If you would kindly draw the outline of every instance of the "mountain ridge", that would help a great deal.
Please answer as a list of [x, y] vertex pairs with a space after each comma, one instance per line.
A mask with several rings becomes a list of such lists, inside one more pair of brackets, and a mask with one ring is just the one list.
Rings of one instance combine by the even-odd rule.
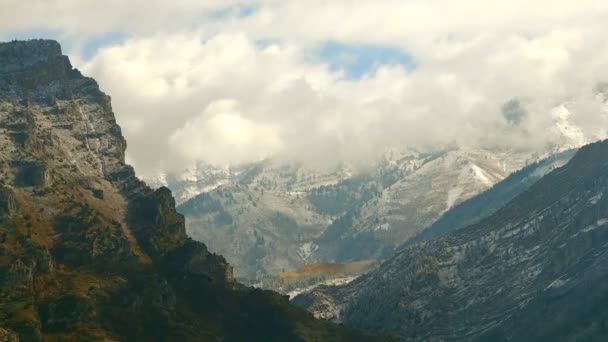
[[[374, 271], [346, 285], [339, 287], [321, 287], [311, 293], [296, 297], [294, 302], [310, 309], [320, 317], [337, 320], [349, 325], [400, 336], [410, 341], [439, 340], [491, 341], [496, 340], [601, 340], [608, 335], [608, 317], [599, 307], [605, 303], [606, 290], [593, 285], [606, 278], [608, 235], [608, 203], [605, 194], [608, 189], [608, 141], [602, 141], [582, 147], [565, 166], [555, 169], [495, 213], [477, 223], [437, 238], [406, 247]], [[556, 315], [556, 319], [539, 319], [541, 314], [549, 315], [563, 307], [569, 307], [568, 315]]]
[[132, 341], [165, 340], [195, 341], [206, 340], [289, 340], [348, 339], [379, 340], [373, 336], [315, 320], [307, 313], [290, 305], [287, 298], [272, 292], [248, 288], [234, 281], [231, 267], [223, 257], [209, 252], [205, 245], [186, 236], [184, 217], [175, 211], [175, 201], [167, 187], [153, 190], [135, 176], [134, 169], [125, 163], [126, 142], [114, 117], [109, 96], [100, 91], [96, 82], [73, 68], [56, 41], [32, 40], [0, 43], [0, 337], [30, 341], [128, 340]]
[[[210, 191], [202, 193], [180, 205], [178, 209], [187, 219], [188, 234], [198, 240], [209, 241], [215, 251], [226, 256], [235, 267], [236, 277], [257, 284], [257, 278], [297, 269], [307, 263], [324, 262], [348, 262], [389, 257], [397, 247], [420, 233], [452, 207], [486, 190], [515, 170], [541, 157], [526, 152], [455, 149], [434, 153], [393, 152], [375, 168], [363, 174], [338, 172], [334, 176], [328, 175], [315, 177], [313, 173], [297, 172], [288, 167], [271, 169], [258, 165], [255, 172], [246, 172], [245, 180], [233, 179]], [[295, 179], [296, 188], [291, 186], [279, 179]], [[304, 188], [298, 184], [315, 185]]]

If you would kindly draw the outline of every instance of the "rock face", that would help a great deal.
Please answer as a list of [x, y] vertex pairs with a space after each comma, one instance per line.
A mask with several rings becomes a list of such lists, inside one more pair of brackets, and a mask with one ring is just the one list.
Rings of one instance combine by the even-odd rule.
[[[386, 258], [392, 255], [398, 246], [422, 233], [446, 212], [474, 196], [491, 188], [510, 174], [542, 156], [528, 151], [450, 149], [431, 153], [392, 151], [368, 170], [361, 172], [338, 168], [332, 172], [319, 173], [301, 166], [278, 166], [269, 161], [229, 170], [218, 187], [194, 197], [179, 206], [177, 210], [186, 216], [189, 236], [209, 243], [213, 250], [223, 255], [234, 265], [237, 278], [251, 280], [256, 284], [261, 276], [296, 270], [304, 264], [319, 262], [345, 262]], [[487, 216], [532, 184], [555, 166], [562, 165], [572, 153], [532, 165], [491, 201], [496, 204], [492, 211], [484, 211]], [[203, 179], [218, 180], [206, 174]], [[180, 188], [173, 180], [169, 186]]]
[[2, 187], [0, 189], [0, 215], [4, 215], [9, 216], [15, 213], [19, 209], [18, 204], [13, 191], [10, 188]]
[[322, 257], [343, 260], [353, 260], [364, 256], [368, 258], [385, 258], [393, 255], [396, 248], [421, 232], [435, 222], [441, 215], [454, 206], [490, 188], [513, 172], [539, 157], [530, 151], [516, 151], [454, 149], [431, 154], [411, 173], [399, 178], [359, 208], [333, 222], [319, 240], [319, 253]]
[[[451, 149], [432, 153], [409, 152], [405, 153], [391, 152], [365, 172], [356, 172], [347, 168], [338, 168], [330, 172], [320, 172], [298, 165], [283, 165], [277, 162], [268, 161], [229, 170], [228, 174], [218, 187], [194, 197], [179, 206], [177, 210], [186, 216], [189, 235], [196, 239], [206, 241], [235, 265], [237, 277], [253, 280], [261, 276], [297, 269], [304, 264], [318, 262], [345, 262], [389, 257], [395, 248], [437, 220], [447, 209], [487, 189], [534, 158], [531, 153], [510, 151], [468, 150]], [[178, 188], [185, 187], [173, 182], [169, 185]]]
[[551, 172], [488, 218], [439, 238], [406, 247], [374, 271], [344, 286], [319, 288], [312, 292], [295, 298], [293, 302], [310, 309], [318, 316], [332, 319], [348, 325], [399, 336], [409, 341], [495, 341], [499, 340], [526, 341], [600, 341], [608, 339], [608, 289], [603, 285], [608, 279], [608, 152], [608, 140], [583, 147], [568, 164]]
[[177, 213], [171, 192], [166, 187], [153, 191], [135, 177], [133, 169], [124, 163], [126, 144], [112, 112], [109, 97], [99, 90], [97, 83], [73, 68], [57, 42], [41, 40], [0, 44], [0, 243], [0, 341], [80, 341], [85, 340], [130, 341], [194, 341], [375, 339], [364, 334], [312, 319], [308, 313], [291, 306], [286, 298], [275, 293], [247, 288], [233, 281], [232, 270], [223, 257], [210, 253], [204, 244], [191, 240], [186, 234], [183, 216]]
[[1, 328], [0, 329], [0, 341], [3, 342], [17, 342], [19, 341], [18, 336], [17, 334], [11, 331]]
[[461, 203], [456, 205], [446, 212], [435, 222], [413, 238], [407, 241], [405, 245], [410, 245], [414, 243], [431, 239], [437, 237], [478, 222], [483, 219], [493, 214], [517, 196], [525, 191], [537, 181], [550, 172], [555, 169], [564, 166], [573, 157], [577, 150], [573, 149], [558, 153], [537, 162], [531, 164], [518, 171], [513, 173], [490, 189]]

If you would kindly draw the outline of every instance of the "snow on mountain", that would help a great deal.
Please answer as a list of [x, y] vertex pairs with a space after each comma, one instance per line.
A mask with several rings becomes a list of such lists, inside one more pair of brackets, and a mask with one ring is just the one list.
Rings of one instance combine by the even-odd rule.
[[[397, 336], [409, 341], [557, 341], [605, 340], [608, 333], [596, 322], [606, 322], [608, 314], [605, 308], [608, 261], [608, 200], [604, 195], [608, 190], [608, 140], [584, 146], [570, 159], [567, 153], [556, 159], [534, 165], [552, 165], [565, 156], [569, 162], [538, 180], [491, 215], [446, 235], [402, 248], [376, 269], [345, 285], [337, 286], [322, 286], [295, 298], [293, 302], [310, 310], [315, 316], [340, 322], [346, 325]], [[518, 175], [519, 180], [534, 173], [534, 169]], [[478, 196], [490, 205], [488, 196]]]
[[[343, 166], [331, 172], [315, 172], [299, 165], [282, 165], [268, 161], [231, 170], [230, 175], [224, 178], [225, 183], [186, 201], [177, 209], [186, 216], [189, 235], [197, 240], [205, 241], [211, 250], [223, 255], [235, 266], [235, 276], [252, 282], [262, 277], [296, 269], [307, 263], [320, 262], [339, 262], [390, 257], [395, 248], [420, 232], [440, 217], [448, 209], [489, 188], [523, 166], [538, 159], [540, 155], [528, 152], [461, 149], [449, 149], [430, 153], [406, 151], [401, 153], [391, 151], [364, 172], [352, 172], [350, 168]], [[202, 177], [187, 184], [182, 183], [182, 190], [192, 185], [209, 184], [200, 181]]]
[[[421, 150], [411, 148], [389, 148], [380, 157], [363, 168], [344, 163], [332, 169], [318, 169], [298, 163], [269, 159], [245, 165], [220, 167], [203, 164], [177, 175], [161, 174], [147, 181], [152, 184], [166, 185], [173, 190], [181, 212], [186, 215], [189, 233], [193, 238], [206, 242], [213, 251], [223, 254], [234, 265], [237, 277], [252, 280], [267, 275], [294, 269], [311, 262], [335, 262], [382, 258], [392, 255], [394, 249], [430, 226], [448, 210], [480, 193], [489, 189], [515, 171], [555, 153], [580, 146], [588, 140], [579, 128], [574, 125], [568, 105], [555, 107], [551, 114], [555, 124], [547, 128], [552, 143], [541, 149], [519, 150], [489, 147], [485, 148], [450, 147]], [[535, 172], [541, 176], [552, 169], [539, 167]]]
[[179, 174], [169, 174], [162, 172], [154, 176], [144, 177], [146, 182], [153, 188], [158, 188], [162, 186], [169, 187], [173, 193], [177, 204], [183, 203], [189, 199], [199, 194], [211, 191], [231, 181], [236, 175], [237, 171], [229, 167], [217, 167], [206, 164], [200, 164], [195, 167], [186, 170]]
[[580, 128], [572, 124], [570, 119], [572, 114], [565, 104], [564, 104], [552, 109], [551, 115], [555, 122], [555, 126], [550, 129], [551, 133], [558, 137], [556, 140], [561, 142], [560, 147], [565, 148], [576, 148], [588, 143], [590, 143]]
[[396, 247], [429, 226], [451, 207], [488, 189], [511, 173], [534, 161], [534, 155], [528, 152], [454, 149], [436, 153], [416, 170], [383, 189], [379, 195], [371, 199], [350, 215], [350, 219], [341, 221], [329, 227], [327, 235], [331, 235], [330, 239], [322, 239], [319, 255], [324, 259], [342, 261], [372, 258], [383, 258], [391, 255]]

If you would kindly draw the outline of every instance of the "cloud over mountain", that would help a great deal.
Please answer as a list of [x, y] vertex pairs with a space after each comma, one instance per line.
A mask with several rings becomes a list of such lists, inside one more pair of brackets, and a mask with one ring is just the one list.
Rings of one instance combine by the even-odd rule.
[[[608, 79], [608, 42], [603, 33], [608, 29], [608, 4], [595, 1], [537, 1], [532, 4], [516, 1], [487, 3], [480, 1], [314, 1], [182, 1], [168, 7], [166, 2], [109, 2], [103, 6], [77, 1], [56, 6], [15, 1], [12, 13], [1, 13], [0, 36], [11, 37], [8, 27], [26, 32], [34, 30], [51, 33], [71, 43], [70, 53], [78, 60], [75, 64], [100, 81], [102, 87], [114, 95], [115, 112], [129, 142], [129, 157], [141, 174], [182, 168], [199, 161], [221, 164], [247, 162], [271, 155], [324, 164], [344, 160], [355, 161], [370, 158], [389, 146], [450, 144], [528, 147], [545, 145], [556, 137], [547, 128], [556, 124], [554, 108], [564, 104], [571, 114], [567, 119], [589, 140], [605, 136], [608, 118], [597, 86]], [[91, 46], [90, 41], [110, 32], [119, 32], [118, 38]], [[110, 21], [97, 20], [95, 13], [115, 12]], [[34, 24], [46, 21], [44, 28]]]

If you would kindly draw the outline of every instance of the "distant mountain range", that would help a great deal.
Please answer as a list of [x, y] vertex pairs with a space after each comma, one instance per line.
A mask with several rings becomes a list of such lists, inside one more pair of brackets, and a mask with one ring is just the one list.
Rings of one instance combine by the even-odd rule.
[[[375, 160], [355, 165], [344, 163], [334, 168], [315, 168], [300, 163], [269, 159], [245, 165], [218, 167], [202, 163], [181, 173], [159, 175], [146, 179], [153, 187], [168, 186], [176, 193], [179, 212], [185, 215], [188, 234], [196, 240], [207, 242], [214, 251], [224, 255], [234, 265], [236, 277], [248, 283], [255, 284], [265, 277], [288, 271], [294, 271], [309, 263], [346, 262], [383, 259], [392, 255], [397, 247], [411, 240], [416, 241], [451, 230], [454, 225], [463, 225], [489, 215], [551, 170], [564, 164], [572, 154], [564, 151], [573, 150], [588, 142], [581, 130], [573, 124], [568, 104], [555, 106], [551, 113], [553, 124], [540, 133], [548, 139], [545, 147], [534, 146], [524, 149], [491, 147], [479, 148], [457, 146], [417, 149], [412, 147], [390, 148]], [[468, 203], [456, 213], [447, 214], [448, 210], [485, 191], [519, 170], [519, 174], [480, 201], [490, 201], [494, 207], [478, 211], [478, 204]], [[462, 213], [467, 210], [478, 212], [474, 215]]]
[[[293, 302], [309, 309], [318, 317], [329, 319], [351, 326], [398, 336], [408, 341], [601, 341], [608, 339], [608, 289], [605, 285], [608, 278], [608, 155], [608, 140], [583, 147], [567, 164], [550, 172], [492, 214], [476, 222], [475, 210], [484, 210], [484, 201], [494, 201], [494, 196], [491, 191], [461, 205], [463, 216], [445, 214], [443, 223], [435, 224], [435, 234], [439, 235], [450, 230], [448, 222], [455, 222], [455, 227], [466, 226], [441, 236], [403, 247], [392, 257], [375, 270], [343, 286], [322, 286], [295, 298]], [[514, 176], [509, 185], [516, 186], [515, 180], [533, 174], [527, 169]], [[509, 187], [506, 182], [496, 187]]]
[[[188, 233], [195, 239], [208, 242], [214, 251], [226, 256], [235, 267], [235, 274], [238, 278], [255, 283], [256, 279], [286, 271], [296, 270], [304, 264], [318, 262], [343, 262], [385, 258], [391, 255], [396, 247], [416, 236], [436, 221], [449, 209], [478, 194], [487, 190], [511, 174], [527, 165], [536, 163], [548, 156], [576, 145], [577, 141], [564, 137], [562, 145], [549, 147], [543, 151], [521, 151], [494, 149], [449, 148], [430, 152], [419, 152], [411, 149], [387, 151], [384, 156], [363, 171], [344, 165], [334, 170], [321, 172], [295, 163], [285, 164], [270, 160], [237, 167], [220, 169], [202, 165], [179, 176], [164, 177], [163, 183], [174, 188], [183, 201], [177, 210], [186, 216]], [[531, 167], [529, 177], [524, 185], [511, 189], [514, 195], [554, 168], [567, 162], [568, 153]]]

